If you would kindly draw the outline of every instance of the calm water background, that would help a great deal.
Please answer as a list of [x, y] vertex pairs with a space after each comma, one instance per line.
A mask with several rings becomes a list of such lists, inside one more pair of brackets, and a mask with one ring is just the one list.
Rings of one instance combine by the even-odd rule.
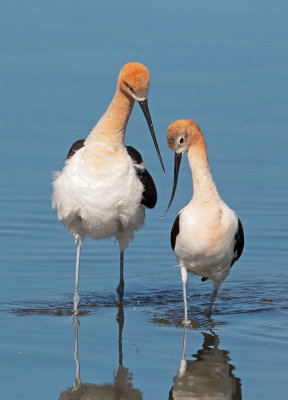
[[[124, 2], [60, 1], [41, 2], [28, 0], [24, 2], [1, 2], [0, 24], [1, 28], [1, 108], [1, 192], [0, 383], [0, 399], [78, 399], [81, 392], [84, 398], [113, 398], [118, 389], [129, 399], [168, 399], [169, 395], [178, 398], [203, 398], [205, 390], [217, 398], [258, 399], [287, 399], [288, 311], [287, 227], [288, 223], [287, 150], [288, 146], [287, 123], [288, 5], [286, 1], [241, 1]], [[139, 149], [158, 187], [159, 200], [155, 210], [147, 212], [146, 224], [126, 253], [125, 266], [126, 290], [124, 308], [125, 322], [116, 320], [118, 310], [116, 292], [119, 270], [119, 251], [113, 240], [96, 242], [88, 239], [84, 242], [80, 275], [80, 293], [81, 299], [78, 334], [78, 358], [83, 385], [80, 391], [71, 391], [76, 373], [73, 320], [71, 315], [74, 280], [75, 247], [72, 238], [57, 220], [50, 203], [52, 171], [61, 169], [69, 147], [77, 139], [86, 137], [106, 108], [113, 95], [119, 70], [127, 61], [139, 61], [148, 66], [151, 74], [149, 101], [152, 118], [166, 169], [164, 176], [139, 105], [135, 105], [128, 127], [125, 142]], [[242, 257], [221, 287], [210, 323], [202, 314], [211, 294], [212, 284], [191, 276], [188, 287], [189, 316], [194, 322], [186, 337], [186, 371], [182, 377], [178, 375], [183, 341], [181, 281], [169, 240], [171, 226], [178, 211], [192, 196], [191, 174], [186, 159], [183, 164], [177, 193], [172, 207], [164, 221], [160, 218], [167, 204], [172, 188], [173, 154], [166, 146], [165, 135], [168, 124], [177, 118], [191, 118], [199, 123], [206, 137], [210, 164], [218, 188], [225, 201], [237, 211], [244, 225], [246, 246]], [[217, 380], [225, 396], [217, 394]], [[222, 371], [222, 379], [215, 377], [216, 371]]]

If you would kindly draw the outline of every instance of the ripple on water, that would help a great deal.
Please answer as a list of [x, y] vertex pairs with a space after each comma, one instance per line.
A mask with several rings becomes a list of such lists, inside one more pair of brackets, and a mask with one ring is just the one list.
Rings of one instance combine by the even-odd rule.
[[[271, 282], [266, 282], [258, 286], [250, 285], [244, 285], [236, 289], [230, 286], [220, 291], [215, 302], [212, 317], [236, 314], [255, 314], [280, 311], [287, 312], [287, 286], [282, 283], [278, 285], [273, 284], [273, 293], [271, 290]], [[182, 292], [179, 287], [174, 286], [167, 289], [161, 290], [139, 291], [136, 293], [130, 291], [126, 291], [123, 304], [125, 308], [132, 308], [138, 312], [143, 312], [152, 323], [174, 326], [180, 326], [183, 318], [183, 307]], [[58, 301], [50, 302], [44, 300], [38, 301], [27, 301], [19, 303], [1, 304], [1, 310], [21, 316], [34, 315], [43, 315], [66, 316], [72, 315], [73, 304], [72, 303], [72, 295], [63, 295]], [[211, 293], [208, 288], [200, 285], [195, 285], [193, 293], [187, 296], [188, 304], [188, 316], [192, 322], [192, 327], [204, 327], [209, 325], [209, 319], [202, 314], [209, 302]], [[82, 293], [79, 310], [81, 315], [104, 313], [110, 308], [117, 309], [119, 302], [117, 294], [104, 295], [100, 294], [94, 293]], [[269, 298], [262, 295], [266, 293], [269, 294]]]

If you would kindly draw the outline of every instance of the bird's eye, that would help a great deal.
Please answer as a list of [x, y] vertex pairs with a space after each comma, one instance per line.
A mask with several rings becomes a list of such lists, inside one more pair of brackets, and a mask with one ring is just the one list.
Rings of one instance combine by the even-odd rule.
[[129, 90], [133, 93], [134, 93], [134, 89], [126, 82], [124, 82], [127, 87], [128, 89], [129, 87]]
[[184, 138], [182, 136], [179, 141], [180, 145], [181, 144], [184, 142]]

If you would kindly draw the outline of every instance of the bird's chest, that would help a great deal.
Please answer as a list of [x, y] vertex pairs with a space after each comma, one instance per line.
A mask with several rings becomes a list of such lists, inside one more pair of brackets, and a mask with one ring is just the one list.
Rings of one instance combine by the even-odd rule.
[[177, 238], [175, 249], [175, 253], [180, 262], [184, 263], [188, 269], [197, 274], [204, 276], [209, 276], [208, 273], [211, 269], [220, 270], [231, 262], [233, 255], [233, 249], [234, 237], [233, 232], [234, 226], [234, 222], [230, 215], [229, 210], [218, 204], [217, 206], [204, 208], [192, 207], [188, 207], [183, 209], [180, 215], [180, 225], [179, 234]]
[[92, 172], [90, 187], [94, 195], [90, 203], [93, 208], [93, 213], [97, 208], [103, 213], [105, 212], [113, 218], [117, 218], [124, 221], [135, 213], [141, 201], [143, 189], [143, 186], [136, 174], [132, 163], [127, 159], [120, 158], [119, 162], [115, 162], [110, 165]]
[[114, 225], [119, 222], [125, 225], [136, 214], [141, 202], [143, 187], [135, 172], [133, 165], [128, 156], [125, 150], [124, 150], [109, 157], [105, 157], [101, 154], [94, 156], [95, 163], [90, 162], [84, 157], [83, 153], [75, 154], [63, 175], [70, 199], [70, 203], [74, 211], [90, 226], [96, 228], [105, 225]]

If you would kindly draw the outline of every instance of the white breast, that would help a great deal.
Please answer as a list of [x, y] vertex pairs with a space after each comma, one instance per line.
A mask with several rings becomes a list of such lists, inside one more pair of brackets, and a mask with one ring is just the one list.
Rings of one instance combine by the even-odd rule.
[[179, 263], [195, 274], [208, 278], [214, 281], [223, 280], [229, 273], [234, 251], [234, 239], [237, 226], [237, 216], [222, 200], [214, 204], [200, 205], [196, 204], [191, 201], [186, 207], [181, 210], [180, 223], [180, 229], [174, 250]]
[[[123, 241], [122, 246], [126, 247], [133, 238], [134, 230], [138, 229], [143, 225], [145, 213], [144, 208], [141, 204], [143, 185], [137, 177], [131, 160], [124, 147], [119, 149], [111, 161], [101, 168], [87, 162], [83, 156], [83, 148], [78, 151], [71, 159], [67, 160], [63, 170], [57, 173], [53, 183], [54, 192], [52, 198], [52, 207], [56, 209], [57, 215], [67, 229], [73, 234], [81, 233], [84, 237], [85, 233], [96, 239], [105, 238], [113, 236]], [[100, 152], [98, 160], [102, 158]], [[94, 159], [97, 160], [97, 154]]]

